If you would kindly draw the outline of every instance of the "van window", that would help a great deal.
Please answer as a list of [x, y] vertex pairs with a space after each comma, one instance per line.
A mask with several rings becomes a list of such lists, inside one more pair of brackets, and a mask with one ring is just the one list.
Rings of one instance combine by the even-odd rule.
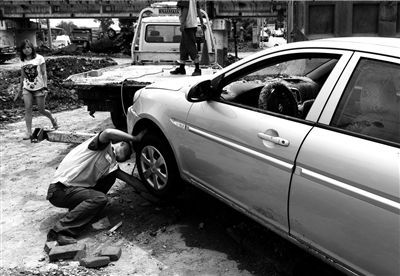
[[151, 43], [179, 43], [180, 41], [181, 33], [179, 25], [147, 25], [146, 30], [145, 41]]

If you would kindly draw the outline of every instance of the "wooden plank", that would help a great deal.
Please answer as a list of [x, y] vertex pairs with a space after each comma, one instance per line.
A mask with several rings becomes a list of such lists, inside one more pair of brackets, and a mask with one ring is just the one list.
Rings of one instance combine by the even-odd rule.
[[55, 130], [53, 131], [46, 131], [47, 139], [47, 140], [51, 142], [55, 142], [72, 143], [79, 144], [96, 135], [95, 133], [72, 132], [70, 131], [61, 131]]

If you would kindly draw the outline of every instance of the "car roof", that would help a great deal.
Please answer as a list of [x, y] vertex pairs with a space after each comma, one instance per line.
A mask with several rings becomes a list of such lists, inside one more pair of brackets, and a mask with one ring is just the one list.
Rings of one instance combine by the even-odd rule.
[[246, 57], [224, 68], [221, 73], [231, 70], [231, 66], [237, 66], [266, 55], [284, 50], [309, 49], [327, 49], [342, 50], [363, 52], [400, 58], [400, 38], [368, 37], [337, 37], [335, 38], [329, 38], [296, 42], [289, 43], [274, 47], [268, 48]]
[[321, 41], [325, 41], [340, 42], [352, 44], [356, 45], [358, 44], [371, 45], [382, 46], [400, 48], [400, 40], [399, 38], [379, 37], [337, 37], [335, 38], [331, 38], [321, 39]]
[[308, 48], [317, 47], [337, 49], [368, 52], [379, 54], [398, 56], [400, 49], [400, 38], [373, 37], [337, 37], [335, 38], [329, 38], [300, 42], [290, 43], [288, 44], [290, 48], [306, 47]]

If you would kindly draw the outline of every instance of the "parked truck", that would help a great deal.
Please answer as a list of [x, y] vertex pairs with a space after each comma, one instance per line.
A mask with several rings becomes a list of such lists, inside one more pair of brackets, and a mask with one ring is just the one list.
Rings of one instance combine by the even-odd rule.
[[92, 44], [92, 30], [89, 28], [74, 28], [71, 33], [71, 42], [77, 44], [78, 46], [88, 50], [90, 47], [91, 42]]
[[[164, 2], [162, 3], [155, 3], [140, 12], [135, 33], [133, 38], [131, 52], [132, 59], [131, 63], [114, 66], [78, 74], [72, 75], [64, 82], [66, 86], [74, 87], [77, 91], [79, 97], [88, 108], [90, 115], [98, 111], [109, 111], [114, 125], [118, 128], [126, 129], [126, 110], [132, 103], [133, 97], [136, 91], [152, 83], [167, 78], [181, 78], [186, 76], [178, 76], [170, 74], [180, 57], [179, 47], [181, 35], [177, 6], [175, 2]], [[202, 74], [213, 74], [217, 69], [215, 40], [212, 33], [210, 21], [206, 12], [201, 10], [206, 29], [201, 44], [199, 38], [198, 49], [201, 56]], [[190, 76], [195, 67], [188, 65], [186, 71]]]
[[13, 58], [16, 56], [16, 48], [15, 44], [14, 37], [11, 31], [7, 30], [6, 24], [5, 21], [0, 21], [0, 64], [4, 63], [4, 62]]

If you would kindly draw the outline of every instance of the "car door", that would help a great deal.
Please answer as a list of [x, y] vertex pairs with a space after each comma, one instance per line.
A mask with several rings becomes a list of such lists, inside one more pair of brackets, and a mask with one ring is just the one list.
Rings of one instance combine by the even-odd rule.
[[[327, 98], [350, 56], [349, 52], [329, 50], [303, 49], [276, 53], [250, 61], [226, 73], [217, 90], [221, 96], [219, 100], [194, 103], [187, 117], [187, 135], [179, 150], [182, 161], [182, 170], [190, 178], [193, 183], [210, 192], [259, 221], [270, 226], [278, 232], [288, 232], [287, 201], [290, 181], [296, 155], [300, 146], [322, 109], [322, 106], [312, 106], [307, 118], [301, 118], [276, 111], [263, 110], [257, 105], [260, 91], [272, 76], [305, 75], [313, 67], [320, 66], [330, 60], [334, 60], [329, 72], [324, 76], [317, 97]], [[228, 97], [237, 92], [241, 95]], [[287, 103], [283, 98], [282, 107]]]
[[400, 275], [400, 59], [363, 53], [354, 55], [328, 102], [316, 127], [313, 128], [302, 146], [298, 156], [291, 186], [289, 210], [291, 235], [322, 252], [349, 268], [365, 275]]

